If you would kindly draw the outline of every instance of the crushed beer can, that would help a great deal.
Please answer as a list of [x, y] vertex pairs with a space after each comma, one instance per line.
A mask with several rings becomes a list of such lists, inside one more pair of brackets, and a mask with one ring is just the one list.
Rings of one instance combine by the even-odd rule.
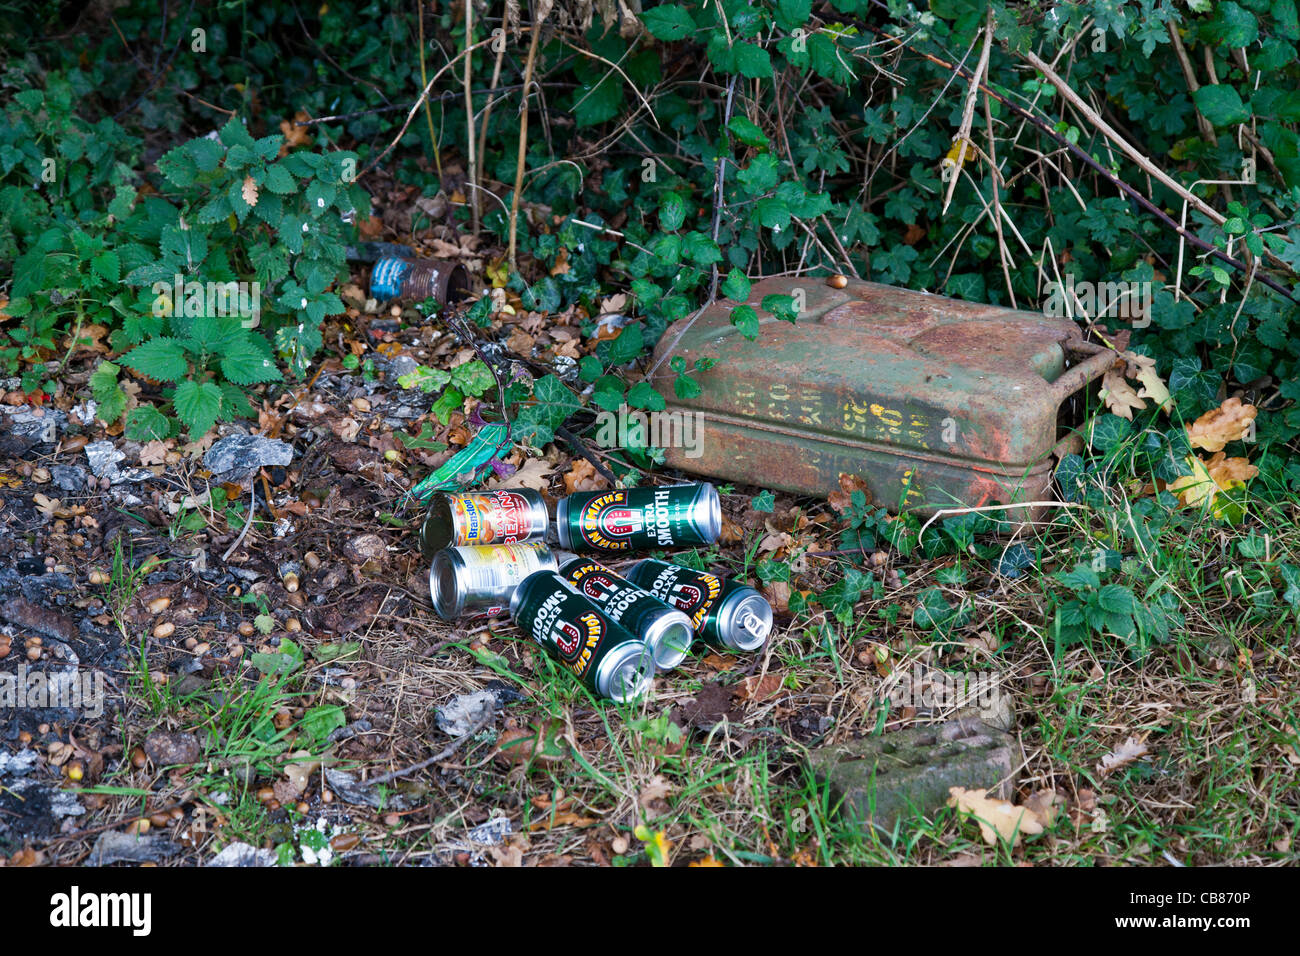
[[560, 554], [560, 575], [584, 597], [590, 601], [612, 620], [626, 628], [651, 647], [659, 670], [669, 670], [680, 664], [688, 653], [694, 638], [691, 620], [686, 614], [601, 564], [585, 558]]
[[713, 484], [693, 484], [578, 493], [559, 500], [556, 515], [556, 533], [560, 547], [574, 551], [617, 553], [638, 550], [713, 544], [721, 530], [721, 511], [719, 497]]
[[731, 651], [752, 652], [763, 646], [772, 630], [773, 616], [771, 605], [758, 590], [738, 582], [655, 559], [644, 559], [626, 571], [626, 577], [632, 583], [646, 589], [658, 598], [688, 615], [697, 636], [705, 643]]
[[445, 620], [451, 621], [463, 616], [494, 616], [505, 611], [518, 587], [528, 577], [536, 572], [558, 570], [556, 559], [548, 547], [540, 541], [514, 544], [445, 547], [434, 555], [429, 576], [430, 591], [435, 611]]
[[530, 576], [515, 590], [510, 603], [511, 615], [522, 630], [596, 695], [622, 702], [634, 700], [644, 695], [650, 688], [656, 666], [652, 649], [631, 632], [602, 613], [556, 572], [537, 572]]
[[418, 534], [422, 552], [427, 560], [444, 548], [449, 547], [520, 543], [544, 539], [548, 526], [548, 515], [545, 502], [540, 493], [530, 489], [499, 489], [494, 491], [463, 493], [440, 493], [435, 495]]

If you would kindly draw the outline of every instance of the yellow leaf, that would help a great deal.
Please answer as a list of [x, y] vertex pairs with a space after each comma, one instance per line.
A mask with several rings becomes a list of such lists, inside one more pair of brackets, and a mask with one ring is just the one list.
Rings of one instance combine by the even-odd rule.
[[945, 158], [950, 165], [964, 165], [975, 160], [976, 151], [972, 143], [960, 137], [955, 137]]
[[1243, 439], [1252, 432], [1254, 420], [1258, 413], [1257, 407], [1249, 404], [1243, 404], [1238, 397], [1226, 399], [1219, 408], [1208, 411], [1186, 428], [1191, 446], [1212, 452], [1221, 451], [1228, 442]]
[[1127, 377], [1139, 381], [1143, 387], [1136, 394], [1141, 398], [1151, 398], [1162, 409], [1167, 410], [1172, 403], [1171, 395], [1165, 383], [1155, 371], [1155, 358], [1126, 351], [1123, 356], [1128, 362]]
[[1008, 801], [997, 798], [990, 798], [985, 790], [969, 790], [959, 787], [951, 787], [948, 805], [957, 809], [961, 814], [973, 816], [979, 825], [984, 841], [990, 845], [996, 844], [999, 837], [1015, 846], [1022, 835], [1035, 835], [1043, 832], [1044, 826], [1028, 808], [1015, 806]]
[[1141, 410], [1146, 407], [1145, 402], [1138, 395], [1120, 372], [1113, 368], [1106, 371], [1103, 377], [1100, 395], [1108, 409], [1117, 416], [1132, 420], [1134, 410]]
[[508, 280], [508, 267], [504, 259], [487, 265], [485, 269], [485, 274], [493, 288], [504, 288]]
[[669, 865], [671, 843], [662, 830], [650, 831], [645, 825], [638, 825], [634, 831], [634, 835], [645, 844], [645, 850], [652, 866], [657, 867], [665, 867]]

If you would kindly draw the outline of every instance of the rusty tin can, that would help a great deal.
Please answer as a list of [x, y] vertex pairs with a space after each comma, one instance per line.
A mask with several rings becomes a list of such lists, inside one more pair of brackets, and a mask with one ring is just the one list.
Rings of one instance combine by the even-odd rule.
[[600, 611], [557, 573], [540, 572], [532, 575], [514, 592], [510, 606], [515, 621], [534, 641], [597, 695], [623, 702], [639, 698], [650, 688], [655, 671], [653, 650], [632, 633]]
[[677, 547], [712, 544], [717, 540], [721, 526], [720, 501], [716, 490], [710, 483], [639, 488], [573, 494], [558, 501], [555, 524], [558, 543], [564, 549], [614, 553], [665, 547]]
[[453, 304], [466, 298], [470, 291], [469, 276], [465, 267], [458, 263], [439, 260], [398, 256], [383, 256], [373, 264], [370, 280], [370, 297], [380, 302], [392, 300], [414, 302], [432, 298], [441, 304]]
[[693, 642], [694, 631], [690, 617], [653, 594], [597, 562], [584, 558], [559, 554], [560, 567], [559, 574], [585, 598], [590, 601], [612, 620], [628, 629], [652, 649], [658, 668], [663, 671], [672, 670], [685, 659]]
[[[667, 413], [699, 414], [699, 457], [688, 457], [682, 448], [667, 448], [667, 463], [686, 472], [823, 497], [838, 489], [840, 473], [861, 475], [877, 504], [895, 511], [933, 511], [947, 507], [1029, 502], [1049, 496], [1055, 455], [1062, 454], [1063, 403], [1113, 364], [1114, 352], [1086, 341], [1073, 321], [854, 280], [838, 290], [820, 278], [781, 278], [754, 283], [749, 302], [760, 314], [761, 335], [748, 341], [729, 320], [730, 305], [711, 307], [680, 335], [670, 326], [657, 346], [655, 387], [666, 397]], [[676, 398], [668, 361], [678, 355], [688, 363], [709, 355], [717, 364], [695, 375], [703, 391], [690, 401]], [[782, 321], [760, 306], [768, 295], [791, 295], [800, 309], [797, 323]]]
[[435, 495], [418, 534], [422, 553], [427, 560], [445, 547], [499, 544], [511, 544], [544, 539], [548, 526], [548, 516], [545, 501], [539, 492], [531, 489], [498, 489], [493, 491], [464, 493], [440, 493]]
[[558, 566], [554, 555], [544, 543], [531, 542], [518, 544], [448, 547], [436, 553], [432, 562], [429, 579], [431, 597], [436, 612], [445, 620], [455, 620], [462, 616], [493, 616], [501, 613], [507, 608], [516, 589], [529, 575], [541, 571], [556, 571]]

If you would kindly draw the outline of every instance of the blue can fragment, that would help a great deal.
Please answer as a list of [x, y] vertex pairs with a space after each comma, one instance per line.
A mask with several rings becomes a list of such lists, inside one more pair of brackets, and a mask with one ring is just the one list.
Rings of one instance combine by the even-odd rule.
[[467, 297], [470, 290], [468, 272], [458, 263], [429, 259], [393, 256], [384, 256], [376, 261], [371, 271], [370, 297], [378, 301], [420, 301], [431, 298], [443, 305], [455, 303]]

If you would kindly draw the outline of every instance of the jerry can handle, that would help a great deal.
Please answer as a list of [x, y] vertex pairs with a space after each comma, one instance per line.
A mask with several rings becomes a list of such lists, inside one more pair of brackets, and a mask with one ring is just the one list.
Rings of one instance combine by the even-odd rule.
[[1052, 392], [1058, 401], [1063, 401], [1109, 369], [1119, 358], [1119, 354], [1112, 349], [1105, 346], [1082, 342], [1065, 343], [1066, 351], [1074, 353], [1094, 353], [1082, 362], [1064, 371], [1050, 386]]

